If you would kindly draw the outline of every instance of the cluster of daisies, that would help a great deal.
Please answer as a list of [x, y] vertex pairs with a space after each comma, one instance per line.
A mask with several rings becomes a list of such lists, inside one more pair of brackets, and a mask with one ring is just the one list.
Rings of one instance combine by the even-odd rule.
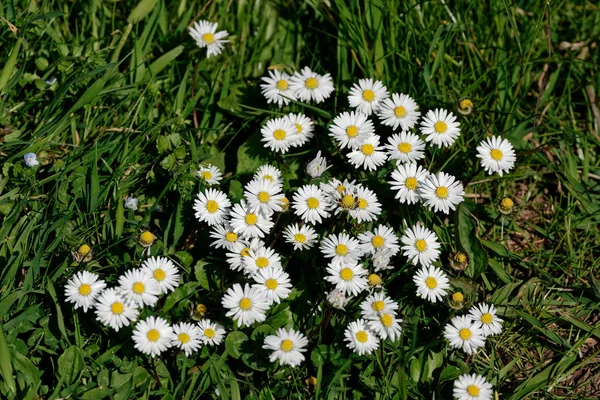
[[178, 348], [188, 356], [199, 350], [202, 345], [216, 346], [222, 342], [225, 332], [221, 326], [208, 319], [203, 319], [196, 324], [184, 322], [172, 325], [160, 317], [151, 316], [138, 321], [141, 312], [144, 307], [154, 307], [161, 296], [173, 291], [178, 287], [180, 279], [179, 271], [176, 265], [166, 257], [150, 257], [143, 262], [141, 268], [129, 270], [118, 278], [118, 287], [107, 288], [106, 282], [100, 279], [98, 275], [88, 271], [81, 271], [73, 275], [66, 285], [65, 290], [66, 301], [74, 303], [74, 308], [82, 308], [84, 312], [94, 308], [98, 321], [116, 331], [135, 323], [132, 336], [135, 348], [145, 354], [157, 356], [172, 346]]

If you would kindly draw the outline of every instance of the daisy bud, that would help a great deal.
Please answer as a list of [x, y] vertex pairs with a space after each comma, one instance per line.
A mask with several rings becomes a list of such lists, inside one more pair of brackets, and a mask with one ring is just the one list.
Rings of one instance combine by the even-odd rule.
[[466, 97], [461, 99], [460, 98], [458, 105], [458, 111], [463, 115], [468, 115], [472, 114], [474, 110], [474, 106], [472, 101], [468, 98]]
[[139, 239], [141, 244], [145, 247], [149, 247], [153, 244], [156, 239], [156, 236], [154, 235], [149, 231], [145, 231], [140, 234]]
[[338, 289], [333, 290], [327, 294], [327, 300], [330, 304], [332, 306], [335, 308], [339, 309], [344, 310], [345, 304], [346, 306], [350, 299], [345, 296], [344, 292]]
[[84, 244], [79, 247], [78, 251], [81, 256], [86, 256], [91, 250], [90, 246], [86, 245], [88, 244]]
[[378, 275], [374, 273], [368, 276], [368, 280], [369, 286], [377, 288], [382, 286], [383, 282], [382, 278]]
[[505, 215], [508, 215], [513, 212], [514, 204], [513, 200], [507, 197], [503, 198], [498, 206], [500, 212]]
[[457, 291], [457, 292], [452, 293], [450, 297], [450, 306], [451, 308], [459, 310], [463, 308], [464, 306], [465, 297], [464, 297], [463, 293]]
[[467, 268], [469, 261], [468, 257], [465, 253], [458, 251], [452, 254], [451, 255], [449, 260], [450, 262], [450, 266], [454, 269], [458, 271], [463, 271]]
[[197, 321], [201, 320], [203, 318], [207, 311], [207, 307], [203, 304], [197, 304], [192, 311], [191, 314], [192, 319], [193, 319]]
[[312, 178], [317, 178], [321, 177], [324, 172], [328, 169], [327, 164], [325, 157], [321, 157], [321, 151], [318, 151], [316, 158], [309, 163], [306, 168], [306, 173]]
[[73, 251], [72, 253], [73, 257], [76, 262], [89, 262], [92, 258], [92, 251], [90, 246], [86, 244], [84, 244], [79, 247], [77, 251]]
[[282, 210], [281, 212], [287, 212], [289, 211], [289, 207], [290, 203], [288, 198], [287, 197], [283, 197], [280, 201]]

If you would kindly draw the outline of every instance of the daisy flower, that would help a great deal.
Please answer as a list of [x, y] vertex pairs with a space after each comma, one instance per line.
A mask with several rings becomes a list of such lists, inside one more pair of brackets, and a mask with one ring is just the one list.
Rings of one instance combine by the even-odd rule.
[[308, 341], [306, 337], [301, 333], [297, 332], [292, 329], [287, 330], [283, 328], [279, 328], [275, 335], [269, 335], [265, 337], [264, 342], [263, 349], [274, 351], [270, 354], [270, 361], [273, 362], [276, 360], [282, 365], [288, 365], [292, 367], [295, 367], [301, 364], [305, 358], [302, 353], [306, 352], [306, 348]]
[[229, 222], [224, 221], [222, 225], [215, 225], [213, 229], [210, 234], [210, 237], [216, 239], [216, 240], [211, 243], [211, 246], [217, 248], [223, 248], [227, 250], [232, 250], [234, 246], [240, 239], [238, 234], [234, 232], [233, 228]]
[[378, 218], [381, 213], [381, 205], [379, 202], [375, 193], [369, 189], [362, 186], [356, 186], [357, 207], [350, 211], [350, 215], [358, 220], [359, 223], [365, 221], [372, 221]]
[[74, 308], [76, 309], [82, 307], [84, 312], [87, 312], [89, 308], [94, 307], [94, 303], [96, 299], [105, 288], [106, 284], [104, 281], [99, 279], [98, 275], [85, 271], [80, 271], [70, 278], [65, 287], [65, 291], [66, 301], [73, 303], [75, 303]]
[[307, 164], [306, 169], [306, 173], [312, 178], [318, 178], [328, 169], [327, 162], [325, 157], [321, 157], [321, 151], [319, 151], [314, 159]]
[[134, 302], [140, 307], [145, 307], [143, 305], [154, 306], [158, 300], [158, 296], [161, 292], [156, 280], [150, 275], [140, 269], [127, 270], [123, 275], [119, 277], [119, 288], [123, 294]]
[[171, 260], [165, 257], [150, 257], [143, 262], [141, 271], [151, 277], [151, 280], [154, 280], [157, 287], [160, 293], [166, 294], [175, 290], [179, 285], [179, 276], [180, 278], [179, 270]]
[[273, 212], [282, 210], [281, 204], [281, 200], [284, 196], [282, 192], [282, 188], [279, 184], [263, 179], [254, 179], [245, 186], [244, 196], [251, 210], [256, 211], [261, 211], [266, 215], [271, 215]]
[[231, 317], [238, 322], [239, 326], [249, 326], [256, 322], [263, 322], [266, 318], [266, 312], [271, 304], [265, 294], [256, 288], [252, 288], [247, 284], [243, 287], [239, 284], [235, 284], [228, 289], [222, 300], [223, 307], [229, 310], [226, 314], [227, 317]]
[[419, 224], [415, 224], [412, 228], [407, 228], [404, 235], [402, 236], [401, 241], [404, 245], [402, 248], [404, 256], [406, 256], [413, 265], [429, 266], [440, 257], [440, 245], [436, 234], [432, 231]]
[[314, 224], [322, 222], [322, 218], [326, 218], [330, 216], [327, 210], [329, 207], [329, 202], [322, 190], [315, 185], [309, 184], [299, 188], [292, 198], [292, 202], [295, 214], [301, 217], [303, 221]]
[[281, 300], [286, 299], [291, 291], [292, 287], [288, 274], [281, 269], [273, 267], [259, 269], [251, 278], [257, 283], [251, 286], [266, 295], [269, 300], [270, 304], [275, 303], [279, 304]]
[[500, 334], [502, 330], [502, 324], [503, 320], [496, 316], [496, 309], [493, 305], [489, 305], [481, 303], [476, 306], [473, 306], [469, 311], [469, 315], [473, 320], [481, 323], [482, 327], [483, 334], [485, 337]]
[[368, 231], [358, 236], [358, 240], [362, 243], [360, 245], [363, 253], [374, 255], [381, 251], [387, 250], [392, 254], [389, 254], [390, 257], [394, 256], [400, 250], [400, 246], [398, 244], [398, 239], [392, 229], [380, 224], [373, 232]]
[[334, 308], [344, 310], [344, 308], [348, 303], [350, 299], [344, 292], [336, 288], [328, 293], [326, 297], [328, 303]]
[[252, 240], [245, 240], [241, 239], [235, 243], [227, 254], [227, 261], [231, 269], [235, 271], [244, 269], [244, 262], [245, 258], [250, 257], [250, 251], [257, 251], [264, 246], [264, 242], [257, 238], [253, 238]]
[[198, 324], [200, 340], [206, 345], [213, 346], [219, 345], [222, 342], [226, 332], [224, 328], [220, 325], [211, 321], [210, 319], [202, 319]]
[[321, 75], [311, 71], [309, 67], [304, 67], [300, 72], [296, 72], [290, 79], [290, 88], [298, 99], [305, 102], [312, 100], [319, 104], [329, 97], [334, 90], [333, 82], [329, 73]]
[[278, 118], [267, 121], [266, 125], [261, 128], [262, 140], [260, 141], [265, 142], [264, 146], [274, 151], [284, 154], [288, 151], [293, 141], [292, 137], [297, 136], [297, 128], [286, 118]]
[[295, 134], [289, 137], [291, 141], [290, 144], [295, 147], [301, 146], [310, 140], [314, 135], [313, 131], [314, 127], [312, 120], [305, 115], [300, 113], [296, 114], [292, 113], [283, 118], [287, 118], [296, 129]]
[[369, 137], [361, 144], [359, 148], [347, 154], [347, 157], [351, 163], [357, 168], [361, 167], [366, 170], [372, 171], [375, 170], [387, 161], [387, 157], [380, 144], [378, 135], [373, 135]]
[[413, 128], [421, 114], [418, 110], [418, 105], [409, 95], [393, 93], [390, 98], [387, 99], [382, 102], [378, 112], [378, 115], [383, 125], [391, 126], [394, 131], [400, 126], [403, 131], [406, 131]]
[[362, 317], [366, 319], [375, 318], [385, 314], [391, 314], [396, 315], [397, 310], [399, 309], [399, 305], [390, 298], [386, 296], [383, 292], [376, 292], [369, 296], [360, 304]]
[[256, 250], [249, 250], [249, 256], [244, 258], [244, 268], [247, 274], [252, 274], [257, 271], [264, 268], [271, 267], [281, 269], [281, 260], [280, 255], [270, 248], [266, 247], [262, 247]]
[[276, 167], [269, 165], [264, 165], [260, 166], [253, 177], [259, 179], [268, 180], [274, 183], [282, 185], [283, 184], [282, 175], [280, 171]]
[[231, 203], [227, 196], [224, 192], [214, 189], [208, 189], [204, 192], [198, 193], [197, 198], [194, 203], [195, 217], [202, 222], [207, 222], [209, 226], [211, 226], [222, 223], [228, 214], [228, 209], [231, 205]]
[[485, 378], [476, 374], [467, 375], [469, 374], [465, 374], [459, 376], [454, 382], [453, 397], [458, 400], [493, 400], [493, 387]]
[[362, 255], [362, 251], [360, 246], [360, 242], [346, 233], [340, 233], [338, 234], [332, 234], [323, 239], [320, 244], [320, 248], [325, 258], [331, 258], [331, 262], [350, 263], [356, 263]]
[[347, 192], [352, 192], [355, 186], [355, 180], [349, 181], [345, 178], [343, 182], [335, 178], [333, 178], [325, 182], [321, 182], [320, 185], [321, 190], [323, 191], [325, 195], [334, 201]]
[[218, 185], [222, 178], [222, 174], [217, 167], [210, 164], [201, 165], [199, 170], [196, 172], [196, 176], [204, 182], [209, 185]]
[[372, 331], [383, 340], [388, 338], [393, 341], [401, 337], [402, 328], [400, 324], [404, 321], [401, 319], [396, 318], [395, 314], [389, 313], [383, 313], [376, 317], [371, 317], [367, 322], [369, 329]]
[[455, 210], [455, 206], [463, 201], [464, 192], [464, 188], [461, 182], [456, 180], [456, 178], [443, 172], [440, 172], [436, 175], [430, 174], [424, 182], [419, 193], [426, 206], [432, 209], [436, 212], [441, 211], [448, 215], [450, 209]]
[[424, 158], [425, 143], [416, 135], [406, 131], [404, 131], [399, 134], [394, 134], [388, 138], [388, 142], [385, 146], [389, 160], [397, 160], [401, 163], [412, 163]]
[[483, 347], [485, 344], [485, 337], [480, 323], [472, 320], [470, 316], [456, 316], [446, 326], [444, 330], [444, 337], [450, 342], [450, 346], [454, 348], [462, 348], [465, 353], [474, 354], [479, 347]]
[[504, 172], [509, 172], [514, 166], [516, 159], [515, 153], [513, 147], [509, 141], [498, 136], [497, 136], [483, 140], [477, 148], [477, 157], [480, 158], [481, 165], [489, 175], [496, 172], [502, 177]]
[[258, 237], [262, 238], [269, 233], [274, 224], [269, 217], [260, 212], [256, 212], [247, 206], [246, 202], [242, 201], [234, 206], [231, 212], [231, 218], [230, 223], [234, 229], [234, 232], [243, 237], [250, 238]]
[[138, 318], [139, 312], [135, 303], [125, 298], [114, 288], [109, 288], [102, 292], [97, 299], [95, 307], [96, 309], [97, 320], [106, 326], [111, 326], [117, 333], [122, 326], [129, 326], [130, 322]]
[[160, 317], [151, 316], [146, 319], [137, 323], [133, 332], [134, 347], [143, 353], [150, 355], [153, 357], [158, 356], [167, 349], [172, 346], [173, 339], [175, 339], [175, 335], [172, 327], [167, 323], [168, 322]]
[[316, 241], [317, 235], [314, 229], [309, 225], [304, 225], [300, 227], [298, 224], [292, 224], [285, 229], [284, 234], [287, 243], [290, 243], [294, 245], [294, 250], [302, 250], [307, 249], [312, 247]]
[[325, 280], [335, 285], [340, 290], [347, 294], [357, 295], [368, 287], [368, 282], [367, 278], [368, 272], [360, 265], [356, 263], [349, 263], [331, 262], [326, 270], [330, 275], [325, 277]]
[[389, 270], [395, 268], [390, 264], [391, 258], [391, 252], [386, 249], [377, 252], [372, 258], [373, 265], [375, 272], [382, 270]]
[[378, 110], [382, 102], [386, 100], [389, 96], [387, 89], [382, 83], [381, 81], [374, 81], [369, 78], [367, 79], [360, 79], [357, 85], [356, 82], [350, 90], [348, 99], [350, 106], [357, 109], [357, 111], [367, 115], [370, 115]]
[[366, 321], [360, 319], [350, 323], [344, 333], [344, 341], [347, 341], [347, 347], [360, 355], [370, 354], [371, 353], [378, 348], [378, 342], [376, 334], [369, 329]]
[[172, 328], [174, 333], [171, 345], [182, 349], [187, 357], [198, 351], [202, 345], [201, 338], [201, 331], [196, 325], [189, 323], [182, 323], [184, 322], [172, 326]]
[[333, 122], [329, 129], [329, 135], [336, 140], [341, 149], [347, 148], [352, 149], [357, 149], [368, 138], [374, 134], [375, 130], [373, 124], [365, 114], [358, 112], [343, 112], [334, 118]]
[[226, 43], [230, 41], [224, 39], [228, 36], [228, 31], [223, 31], [217, 32], [218, 23], [213, 23], [203, 20], [194, 22], [193, 26], [189, 28], [190, 36], [195, 40], [198, 47], [203, 48], [207, 47], [207, 58], [208, 58], [214, 55], [219, 55], [222, 51], [224, 47], [223, 43]]
[[265, 83], [261, 84], [262, 94], [266, 99], [268, 104], [273, 103], [277, 103], [279, 107], [286, 105], [292, 100], [296, 100], [294, 93], [290, 88], [290, 76], [286, 73], [275, 69], [268, 71], [270, 76], [261, 78]]
[[447, 147], [451, 146], [460, 134], [459, 122], [456, 121], [456, 117], [450, 112], [443, 109], [437, 109], [433, 111], [431, 109], [423, 118], [420, 129], [422, 134], [427, 136], [425, 137], [426, 142], [431, 142], [439, 147]]
[[408, 164], [399, 164], [396, 169], [391, 174], [391, 182], [390, 180], [391, 189], [397, 191], [395, 198], [401, 203], [415, 204], [421, 200], [419, 190], [429, 175], [429, 171], [415, 163], [410, 163]]
[[440, 269], [433, 266], [423, 267], [414, 275], [413, 280], [417, 287], [417, 296], [427, 300], [433, 303], [440, 301], [445, 297], [450, 286], [449, 281], [445, 273]]

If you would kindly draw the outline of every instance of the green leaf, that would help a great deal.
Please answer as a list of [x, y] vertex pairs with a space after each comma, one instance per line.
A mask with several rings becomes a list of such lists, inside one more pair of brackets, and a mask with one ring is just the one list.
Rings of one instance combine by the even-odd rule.
[[465, 273], [470, 277], [476, 279], [483, 273], [488, 265], [488, 257], [477, 235], [477, 226], [474, 219], [464, 204], [461, 204], [458, 209], [457, 215], [458, 219], [457, 225], [459, 242], [461, 246], [469, 256], [470, 262]]
[[58, 359], [58, 372], [65, 385], [68, 386], [77, 381], [78, 381], [84, 367], [84, 360], [83, 353], [79, 347], [75, 346], [70, 346]]
[[184, 51], [184, 47], [185, 46], [181, 45], [176, 47], [168, 52], [164, 54], [151, 64], [149, 68], [146, 72], [146, 75], [157, 75], [180, 55]]
[[8, 390], [8, 392], [11, 397], [16, 394], [16, 388], [11, 361], [11, 357], [4, 332], [4, 327], [0, 321], [0, 374], [4, 379], [4, 383]]
[[128, 17], [127, 22], [131, 24], [136, 23], [147, 16], [152, 10], [155, 6], [159, 0], [141, 0], [135, 8], [133, 9]]
[[16, 65], [17, 59], [23, 39], [18, 39], [15, 45], [12, 49], [10, 54], [0, 74], [0, 93], [2, 93], [8, 82], [13, 73], [14, 69]]
[[194, 271], [196, 279], [199, 283], [204, 289], [209, 290], [210, 288], [207, 274], [205, 269], [204, 267], [208, 263], [202, 260], [198, 260], [194, 268]]
[[225, 343], [225, 347], [229, 354], [235, 359], [239, 359], [242, 354], [241, 349], [244, 343], [248, 340], [248, 336], [244, 333], [240, 331], [231, 331], [227, 336]]
[[242, 146], [238, 147], [237, 156], [238, 161], [236, 169], [236, 174], [253, 173], [262, 165], [268, 162], [264, 147], [261, 142], [259, 134], [253, 134]]
[[180, 263], [186, 268], [190, 267], [193, 262], [193, 257], [186, 251], [180, 251], [175, 253], [175, 255], [179, 260]]

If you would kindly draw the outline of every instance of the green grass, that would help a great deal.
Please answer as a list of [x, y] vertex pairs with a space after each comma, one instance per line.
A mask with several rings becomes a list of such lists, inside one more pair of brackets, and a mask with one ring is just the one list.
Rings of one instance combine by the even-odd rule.
[[[0, 221], [0, 398], [210, 398], [218, 388], [221, 398], [431, 399], [452, 397], [452, 382], [460, 372], [486, 375], [502, 399], [599, 398], [600, 202], [600, 103], [599, 57], [600, 9], [592, 2], [493, 2], [337, 1], [171, 1], [113, 1], [0, 1]], [[466, 249], [472, 261], [465, 274], [451, 272], [470, 302], [492, 301], [505, 321], [502, 335], [489, 339], [484, 351], [472, 358], [448, 348], [440, 333], [453, 311], [444, 305], [432, 306], [415, 299], [411, 268], [398, 256], [395, 270], [385, 276], [387, 290], [401, 306], [405, 332], [398, 343], [389, 343], [369, 358], [352, 355], [343, 345], [343, 329], [355, 316], [356, 305], [331, 315], [323, 302], [323, 267], [316, 251], [289, 257], [287, 269], [297, 290], [290, 300], [271, 310], [265, 326], [233, 332], [219, 348], [205, 348], [193, 359], [171, 352], [155, 362], [135, 351], [128, 329], [115, 333], [64, 301], [63, 286], [74, 272], [88, 268], [112, 283], [146, 256], [136, 237], [145, 229], [159, 237], [150, 254], [170, 256], [182, 266], [184, 285], [166, 298], [157, 312], [175, 321], [186, 320], [195, 304], [206, 304], [209, 316], [233, 330], [231, 319], [225, 318], [220, 300], [227, 287], [240, 279], [226, 268], [222, 252], [208, 251], [206, 227], [195, 220], [190, 206], [200, 186], [192, 173], [206, 160], [230, 174], [222, 187], [236, 201], [257, 166], [270, 161], [283, 169], [288, 196], [306, 181], [302, 166], [316, 154], [316, 141], [289, 156], [276, 157], [263, 149], [258, 139], [261, 125], [280, 110], [268, 106], [260, 94], [259, 80], [271, 65], [299, 69], [305, 65], [333, 75], [337, 96], [316, 107], [293, 104], [288, 110], [305, 111], [317, 124], [318, 145], [333, 164], [330, 176], [346, 176], [348, 164], [325, 133], [334, 115], [348, 109], [346, 95], [351, 85], [361, 77], [380, 78], [391, 91], [411, 94], [423, 110], [438, 107], [454, 109], [460, 97], [472, 98], [477, 112], [461, 119], [462, 135], [452, 149], [427, 154], [426, 166], [454, 174], [465, 183], [469, 199], [446, 220], [430, 213], [415, 214], [395, 204], [385, 182], [390, 166], [378, 173], [354, 175], [380, 194], [388, 221], [399, 233], [420, 218], [435, 226], [446, 251]], [[264, 335], [285, 324], [312, 334], [304, 366], [293, 370], [272, 365], [261, 346]], [[487, 176], [478, 166], [474, 148], [488, 132], [508, 138], [518, 151], [518, 166], [505, 177]], [[216, 21], [231, 34], [224, 54], [207, 60], [186, 32], [193, 19]], [[71, 252], [85, 242], [95, 249], [92, 262], [74, 263]], [[518, 203], [514, 215], [498, 217], [497, 203], [507, 195]], [[34, 151], [43, 164], [35, 170], [25, 167], [22, 155]], [[133, 194], [141, 200], [139, 212], [123, 208], [123, 197]], [[316, 387], [304, 382], [310, 375], [318, 378]], [[294, 219], [285, 214], [277, 228]]]

